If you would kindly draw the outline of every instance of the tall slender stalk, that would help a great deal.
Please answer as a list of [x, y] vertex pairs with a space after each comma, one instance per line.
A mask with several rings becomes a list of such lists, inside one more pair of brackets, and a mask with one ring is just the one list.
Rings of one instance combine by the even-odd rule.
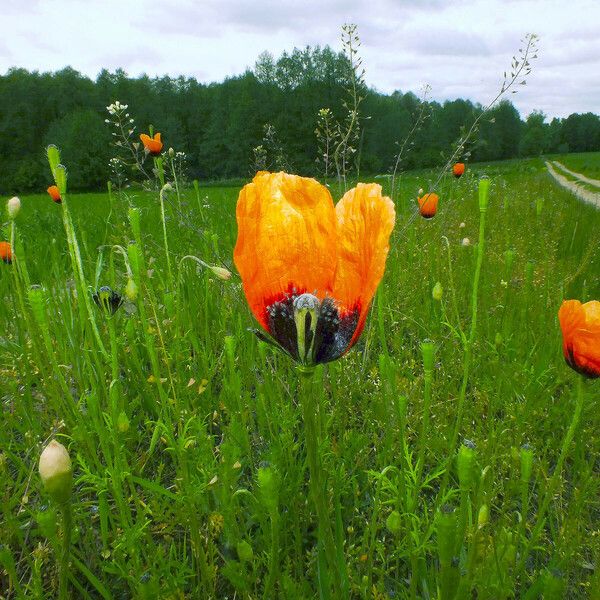
[[[341, 568], [337, 559], [338, 554], [332, 527], [332, 522], [327, 495], [326, 479], [321, 458], [320, 449], [321, 442], [317, 420], [318, 405], [315, 372], [314, 368], [299, 368], [300, 399], [303, 413], [306, 449], [310, 478], [310, 491], [317, 514], [318, 526], [318, 574], [320, 597], [326, 600], [330, 598], [348, 599], [348, 581], [345, 566]], [[334, 594], [331, 596], [330, 579], [331, 575], [333, 580]]]

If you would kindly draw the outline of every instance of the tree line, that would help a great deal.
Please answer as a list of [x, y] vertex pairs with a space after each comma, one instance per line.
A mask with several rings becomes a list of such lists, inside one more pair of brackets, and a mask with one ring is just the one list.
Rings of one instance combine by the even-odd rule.
[[[68, 168], [71, 190], [102, 189], [110, 177], [109, 160], [114, 154], [110, 127], [105, 123], [107, 106], [116, 100], [127, 104], [140, 134], [151, 126], [162, 134], [166, 147], [185, 152], [189, 179], [210, 180], [248, 176], [255, 167], [256, 146], [276, 145], [288, 168], [303, 175], [319, 175], [319, 148], [316, 132], [318, 110], [329, 107], [332, 115], [342, 123], [347, 111], [350, 70], [346, 56], [327, 47], [308, 47], [275, 57], [263, 52], [252, 69], [218, 83], [205, 84], [186, 77], [129, 77], [122, 69], [112, 73], [104, 70], [93, 80], [68, 67], [52, 74], [13, 68], [0, 77], [0, 194], [10, 194], [44, 190], [50, 181], [44, 153], [46, 144], [57, 143]], [[441, 103], [417, 97], [413, 92], [385, 94], [361, 85], [360, 132], [357, 151], [362, 174], [386, 173], [393, 167], [399, 148], [421, 114], [425, 115], [402, 156], [401, 169], [439, 166], [461, 134], [482, 113], [482, 106], [464, 98]], [[478, 131], [468, 149], [470, 161], [487, 161], [544, 154], [600, 150], [600, 117], [594, 114], [572, 114], [565, 119], [553, 118], [549, 123], [543, 113], [535, 111], [524, 120], [509, 100], [503, 100], [481, 119]]]

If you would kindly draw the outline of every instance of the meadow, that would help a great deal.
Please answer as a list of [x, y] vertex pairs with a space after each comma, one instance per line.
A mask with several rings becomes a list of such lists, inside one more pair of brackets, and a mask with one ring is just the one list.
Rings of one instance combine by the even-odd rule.
[[[44, 195], [21, 196], [21, 213], [2, 231], [15, 239], [13, 265], [0, 263], [0, 367], [2, 418], [0, 437], [0, 598], [57, 598], [63, 572], [71, 598], [199, 598], [286, 599], [331, 598], [548, 599], [600, 597], [599, 382], [584, 379], [565, 365], [557, 313], [564, 298], [600, 299], [600, 210], [581, 202], [553, 182], [540, 158], [470, 165], [461, 179], [446, 175], [437, 187], [441, 203], [434, 219], [421, 219], [416, 204], [417, 189], [432, 186], [437, 173], [426, 170], [403, 173], [392, 196], [397, 214], [386, 269], [360, 342], [343, 359], [318, 367], [308, 392], [314, 401], [323, 496], [333, 532], [335, 557], [318, 548], [317, 514], [311, 501], [299, 373], [291, 361], [248, 331], [256, 327], [231, 258], [236, 238], [235, 206], [241, 186], [189, 186], [166, 194], [164, 231], [158, 192], [137, 191], [68, 195], [72, 232], [65, 231], [61, 207]], [[37, 470], [40, 453], [51, 438], [67, 447], [73, 463], [74, 487], [67, 507], [53, 503], [43, 491]], [[553, 157], [574, 170], [597, 178], [600, 154]], [[106, 285], [125, 298], [113, 315], [95, 305], [92, 295]], [[480, 177], [490, 177], [489, 204], [482, 218], [477, 201]], [[81, 255], [81, 272], [67, 237], [75, 236]], [[389, 195], [390, 178], [360, 178], [381, 183]], [[192, 259], [229, 270], [231, 278]], [[337, 182], [330, 182], [334, 201], [342, 196]], [[66, 559], [61, 558], [66, 538], [70, 543]]]

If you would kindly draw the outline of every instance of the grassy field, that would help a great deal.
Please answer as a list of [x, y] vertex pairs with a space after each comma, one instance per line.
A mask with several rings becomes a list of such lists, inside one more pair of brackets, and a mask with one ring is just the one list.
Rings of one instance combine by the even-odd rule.
[[[64, 566], [72, 598], [182, 598], [305, 599], [317, 597], [319, 566], [315, 512], [309, 496], [302, 415], [298, 403], [299, 376], [294, 366], [247, 330], [255, 326], [231, 260], [236, 237], [235, 208], [239, 187], [200, 187], [198, 196], [192, 189], [170, 194], [166, 205], [167, 254], [164, 243], [158, 193], [72, 195], [68, 200], [81, 255], [85, 289], [73, 267], [59, 207], [45, 195], [24, 197], [15, 227], [17, 261], [0, 265], [0, 378], [3, 420], [0, 441], [0, 598], [57, 598], [65, 508], [48, 501], [36, 469], [41, 450], [54, 437], [69, 449], [74, 471], [70, 557]], [[315, 383], [326, 496], [337, 548], [336, 560], [346, 587], [332, 597], [528, 599], [599, 598], [600, 580], [599, 381], [584, 381], [564, 364], [557, 313], [563, 298], [600, 299], [600, 211], [577, 200], [550, 180], [540, 159], [471, 166], [460, 180], [447, 177], [439, 184], [440, 206], [436, 218], [424, 221], [416, 212], [416, 193], [436, 179], [433, 171], [404, 174], [395, 198], [397, 217], [387, 268], [361, 341], [347, 356], [318, 370]], [[130, 277], [138, 290], [110, 319], [92, 303], [91, 294], [104, 284], [123, 294]], [[492, 178], [483, 241], [477, 197], [478, 178], [484, 174]], [[571, 169], [593, 176], [595, 157], [558, 157]], [[435, 345], [434, 369], [424, 374], [421, 344], [428, 339]], [[187, 256], [234, 271], [232, 279], [222, 280]], [[570, 430], [577, 394], [584, 394], [583, 414], [574, 432]], [[478, 251], [484, 256], [477, 290], [473, 287]], [[431, 293], [438, 281], [444, 290], [439, 301]]]

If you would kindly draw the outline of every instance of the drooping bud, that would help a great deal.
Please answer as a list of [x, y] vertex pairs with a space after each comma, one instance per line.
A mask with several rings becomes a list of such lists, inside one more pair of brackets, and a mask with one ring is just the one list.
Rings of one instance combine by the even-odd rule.
[[132, 278], [129, 278], [125, 288], [125, 294], [128, 299], [133, 302], [137, 299], [138, 288], [135, 282]]
[[232, 275], [230, 271], [223, 267], [215, 266], [208, 266], [208, 267], [219, 279], [224, 280], [228, 280], [230, 279]]
[[39, 462], [39, 472], [45, 490], [53, 500], [60, 504], [66, 503], [70, 498], [72, 487], [72, 464], [68, 453], [65, 447], [54, 439], [46, 447], [41, 454]]
[[443, 294], [443, 288], [440, 282], [438, 280], [434, 286], [432, 292], [432, 296], [434, 300], [438, 301], [438, 302], [442, 300]]
[[7, 203], [7, 210], [8, 216], [10, 220], [14, 220], [18, 214], [20, 210], [21, 206], [21, 202], [19, 198], [15, 196], [9, 199]]

